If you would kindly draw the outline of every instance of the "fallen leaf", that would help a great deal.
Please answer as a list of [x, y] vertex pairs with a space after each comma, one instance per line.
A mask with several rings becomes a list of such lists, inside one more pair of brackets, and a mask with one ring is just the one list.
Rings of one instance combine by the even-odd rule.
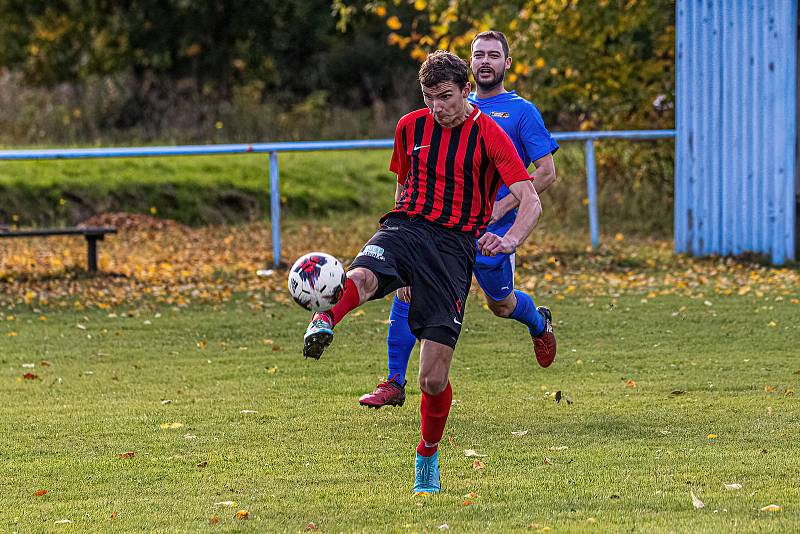
[[241, 409], [240, 414], [257, 414], [258, 412], [254, 410], [242, 410]]
[[202, 339], [198, 341], [197, 342], [196, 344], [199, 349], [204, 349], [207, 345], [207, 344], [206, 340]]
[[270, 374], [276, 374], [278, 371], [278, 367], [271, 367], [267, 369], [267, 373]]
[[41, 490], [37, 490], [34, 494], [34, 496], [39, 497], [40, 497], [48, 493], [48, 490], [44, 489], [39, 489]]
[[249, 519], [249, 512], [246, 510], [238, 510], [235, 515], [235, 519], [240, 520], [245, 520]]
[[463, 501], [462, 506], [469, 506], [474, 504], [474, 502], [468, 499]]
[[775, 392], [775, 387], [774, 387], [770, 385], [765, 385], [764, 387], [764, 391], [769, 393], [774, 392]]
[[782, 507], [778, 505], [774, 504], [770, 504], [766, 506], [765, 506], [760, 509], [760, 511], [765, 512], [778, 512], [782, 510]]
[[704, 508], [705, 504], [692, 492], [694, 491], [690, 491], [690, 495], [692, 500], [692, 503], [695, 509], [699, 509]]
[[561, 403], [560, 402], [562, 398], [562, 393], [559, 389], [558, 391], [556, 391], [554, 396], [557, 403]]
[[33, 363], [24, 363], [20, 365], [22, 366], [20, 367], [25, 368], [34, 368], [35, 366], [35, 364]]
[[626, 381], [625, 387], [632, 388], [636, 388], [637, 386], [635, 382], [631, 379], [630, 379]]
[[82, 330], [86, 330], [87, 328], [86, 326], [81, 324], [76, 324], [77, 328]]
[[729, 490], [738, 490], [742, 488], [742, 485], [738, 483], [734, 483], [730, 484], [724, 484], [725, 488]]
[[519, 437], [527, 435], [529, 431], [527, 430], [521, 430], [519, 431], [511, 431], [512, 435]]
[[478, 494], [474, 492], [471, 492], [465, 495], [464, 496], [465, 499], [476, 499], [480, 496]]
[[116, 520], [117, 516], [118, 518], [118, 513], [119, 512], [115, 511], [113, 513], [112, 511], [111, 518], [112, 520]]
[[232, 507], [236, 506], [237, 503], [234, 501], [222, 501], [220, 502], [215, 502], [214, 505], [217, 506], [221, 506]]
[[477, 470], [481, 470], [485, 468], [485, 464], [482, 460], [478, 459], [477, 459], [473, 461], [473, 469]]
[[117, 458], [122, 459], [129, 459], [134, 457], [136, 452], [132, 451], [128, 451], [123, 453], [117, 454]]
[[566, 446], [553, 446], [555, 447], [550, 447], [550, 450], [553, 451], [559, 451], [566, 450], [569, 448]]
[[72, 524], [73, 522], [72, 520], [66, 519], [61, 519], [63, 520], [58, 520], [53, 523], [57, 524]]
[[684, 391], [679, 389], [675, 389], [671, 391], [670, 395], [674, 396], [678, 396], [683, 394], [686, 392]]
[[24, 374], [23, 375], [23, 379], [28, 380], [35, 380], [39, 379], [38, 375], [37, 375], [33, 373], [26, 373]]
[[49, 361], [43, 360], [42, 359], [39, 363], [40, 366], [43, 367], [48, 367], [51, 365]]
[[437, 528], [440, 530], [449, 530], [449, 525], [446, 523], [443, 524], [438, 526]]
[[484, 458], [488, 456], [489, 455], [484, 454], [480, 454], [475, 451], [476, 450], [470, 449], [465, 449], [464, 452], [465, 457], [471, 457]]
[[209, 521], [210, 525], [217, 525], [219, 522], [219, 517], [215, 514], [214, 514], [210, 517]]
[[543, 464], [546, 465], [551, 465], [552, 463], [551, 459], [545, 456], [543, 460]]
[[207, 467], [208, 463], [208, 461], [204, 461], [206, 460], [202, 461], [197, 464], [196, 465], [197, 468], [203, 468]]
[[365, 311], [363, 310], [359, 310], [357, 311], [350, 316], [352, 317], [360, 317], [365, 315]]
[[167, 405], [172, 403], [172, 400], [170, 399], [165, 399], [161, 400], [161, 402], [162, 405]]
[[718, 437], [717, 434], [708, 434], [707, 438], [710, 439], [716, 439]]
[[183, 423], [177, 422], [174, 422], [170, 423], [164, 423], [160, 424], [160, 428], [163, 429], [175, 429], [179, 428], [183, 426]]
[[305, 530], [306, 531], [316, 531], [320, 528], [313, 522], [309, 522], [306, 527]]

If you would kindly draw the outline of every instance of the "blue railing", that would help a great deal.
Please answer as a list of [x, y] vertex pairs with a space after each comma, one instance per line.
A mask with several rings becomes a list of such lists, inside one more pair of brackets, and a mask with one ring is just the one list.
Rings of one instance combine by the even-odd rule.
[[[279, 177], [278, 152], [371, 149], [386, 149], [394, 147], [392, 138], [382, 140], [342, 141], [286, 142], [249, 144], [200, 145], [165, 147], [100, 148], [76, 149], [10, 150], [0, 151], [0, 160], [34, 160], [149, 157], [248, 154], [269, 154], [270, 204], [274, 266], [279, 266], [281, 257]], [[562, 132], [552, 134], [559, 141], [584, 141], [590, 235], [593, 249], [599, 247], [599, 225], [597, 205], [597, 191], [594, 141], [606, 139], [651, 140], [676, 137], [675, 130], [642, 130], [638, 131]]]

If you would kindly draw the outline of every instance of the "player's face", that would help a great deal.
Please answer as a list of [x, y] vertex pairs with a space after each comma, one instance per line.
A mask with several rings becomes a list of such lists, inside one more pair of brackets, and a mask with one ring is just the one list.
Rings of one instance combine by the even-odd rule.
[[494, 39], [479, 39], [473, 44], [471, 61], [470, 66], [477, 85], [482, 89], [491, 89], [503, 83], [505, 71], [509, 69], [511, 65], [511, 57], [506, 57], [502, 46], [500, 42]]
[[431, 111], [437, 123], [445, 127], [454, 127], [462, 123], [465, 117], [466, 99], [469, 93], [470, 87], [469, 82], [461, 89], [455, 82], [447, 81], [432, 87], [428, 87], [421, 85], [424, 101], [426, 105]]

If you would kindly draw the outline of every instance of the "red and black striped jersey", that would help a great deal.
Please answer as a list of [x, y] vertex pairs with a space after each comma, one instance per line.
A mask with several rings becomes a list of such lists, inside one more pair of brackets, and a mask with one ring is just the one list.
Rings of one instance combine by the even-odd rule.
[[456, 128], [444, 128], [435, 121], [431, 112], [426, 108], [407, 114], [398, 121], [390, 170], [395, 173], [404, 190], [394, 209], [384, 216], [399, 215], [410, 217], [421, 217], [436, 224], [468, 233], [477, 237], [484, 232], [490, 218], [495, 197], [501, 181], [508, 185], [530, 178], [511, 141], [499, 125], [475, 107], [467, 119]]

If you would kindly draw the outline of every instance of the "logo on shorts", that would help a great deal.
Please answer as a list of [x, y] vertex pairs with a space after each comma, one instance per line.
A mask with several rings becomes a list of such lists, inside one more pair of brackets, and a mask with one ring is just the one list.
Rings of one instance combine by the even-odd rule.
[[457, 311], [459, 315], [463, 315], [462, 310], [462, 301], [460, 298], [455, 301], [455, 306]]
[[369, 256], [382, 261], [385, 261], [384, 252], [384, 248], [374, 245], [366, 245], [359, 254], [359, 256]]
[[491, 117], [505, 118], [509, 118], [510, 117], [510, 113], [506, 112], [497, 111], [493, 111], [489, 113]]

